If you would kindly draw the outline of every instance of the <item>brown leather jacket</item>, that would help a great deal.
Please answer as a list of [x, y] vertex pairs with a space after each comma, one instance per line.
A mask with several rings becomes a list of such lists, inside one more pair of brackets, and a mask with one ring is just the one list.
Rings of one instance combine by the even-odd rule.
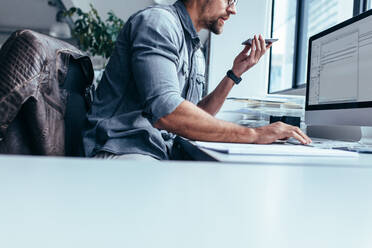
[[0, 50], [0, 153], [13, 154], [63, 155], [64, 155], [64, 137], [65, 133], [64, 124], [64, 118], [66, 98], [68, 93], [62, 88], [67, 72], [70, 57], [78, 59], [81, 64], [86, 76], [91, 82], [93, 78], [93, 69], [89, 58], [70, 44], [30, 30], [23, 30], [13, 33]]

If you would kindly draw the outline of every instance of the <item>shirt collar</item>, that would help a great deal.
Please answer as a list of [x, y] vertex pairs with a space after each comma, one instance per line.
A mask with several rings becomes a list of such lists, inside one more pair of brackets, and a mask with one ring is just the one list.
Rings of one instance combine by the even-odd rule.
[[193, 24], [189, 14], [184, 4], [181, 0], [178, 0], [174, 5], [179, 16], [182, 24], [184, 28], [189, 34], [190, 35], [192, 40], [196, 43], [200, 43], [200, 40], [198, 35]]

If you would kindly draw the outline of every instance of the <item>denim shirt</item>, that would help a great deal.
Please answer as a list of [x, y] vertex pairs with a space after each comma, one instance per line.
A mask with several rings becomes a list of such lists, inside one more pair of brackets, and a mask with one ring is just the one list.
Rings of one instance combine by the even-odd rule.
[[173, 112], [185, 99], [195, 104], [201, 99], [205, 81], [205, 64], [204, 57], [200, 49], [201, 44], [190, 17], [183, 3], [179, 1], [171, 6], [155, 6], [142, 10], [131, 16], [118, 36], [115, 49], [111, 57], [95, 93], [92, 107], [87, 116], [88, 124], [84, 134], [84, 143], [86, 155], [93, 156], [100, 151], [107, 151], [118, 155], [131, 153], [149, 155], [159, 159], [168, 159], [173, 135], [163, 130], [156, 129], [153, 125], [161, 118]]

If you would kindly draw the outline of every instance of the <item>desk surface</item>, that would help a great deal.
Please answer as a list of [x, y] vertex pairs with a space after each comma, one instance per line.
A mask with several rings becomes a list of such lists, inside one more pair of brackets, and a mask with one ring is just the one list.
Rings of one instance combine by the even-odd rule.
[[224, 162], [229, 162], [251, 164], [266, 164], [289, 165], [301, 165], [317, 166], [344, 167], [372, 167], [372, 154], [359, 154], [359, 157], [336, 157], [332, 156], [328, 157], [306, 156], [264, 156], [266, 157], [260, 156], [227, 154], [209, 150], [202, 148], [198, 148], [213, 159], [217, 161]]
[[[191, 141], [181, 138], [177, 138], [177, 142], [182, 146], [183, 152], [187, 153], [187, 155], [193, 159], [200, 161], [216, 161], [228, 163], [258, 164], [264, 165], [268, 164], [275, 165], [314, 166], [318, 166], [325, 167], [323, 166], [338, 167], [372, 167], [372, 154], [368, 154], [360, 153], [358, 157], [339, 157], [331, 156], [327, 157], [311, 156], [264, 156], [229, 154], [198, 147]], [[293, 145], [294, 149], [297, 146]]]
[[334, 247], [341, 248], [346, 247], [371, 248], [372, 241], [372, 167], [289, 166], [244, 164], [168, 162], [105, 161], [107, 160], [0, 156], [0, 247], [49, 247], [128, 247], [133, 248], [142, 247], [180, 248], [201, 247], [205, 248], [234, 247], [279, 247], [294, 248]]

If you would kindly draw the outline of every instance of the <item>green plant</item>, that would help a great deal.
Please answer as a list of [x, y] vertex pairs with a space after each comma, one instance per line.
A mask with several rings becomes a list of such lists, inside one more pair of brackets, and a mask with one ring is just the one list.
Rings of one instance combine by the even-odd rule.
[[72, 33], [73, 37], [77, 38], [81, 49], [88, 52], [92, 55], [99, 55], [104, 57], [109, 58], [113, 51], [115, 42], [120, 31], [124, 25], [124, 21], [116, 16], [112, 11], [108, 11], [108, 17], [104, 22], [98, 14], [97, 10], [96, 10], [91, 3], [89, 12], [85, 13], [79, 8], [71, 8], [65, 12], [65, 15], [72, 17], [73, 15], [77, 15], [77, 18], [74, 22], [75, 27], [73, 28]]

